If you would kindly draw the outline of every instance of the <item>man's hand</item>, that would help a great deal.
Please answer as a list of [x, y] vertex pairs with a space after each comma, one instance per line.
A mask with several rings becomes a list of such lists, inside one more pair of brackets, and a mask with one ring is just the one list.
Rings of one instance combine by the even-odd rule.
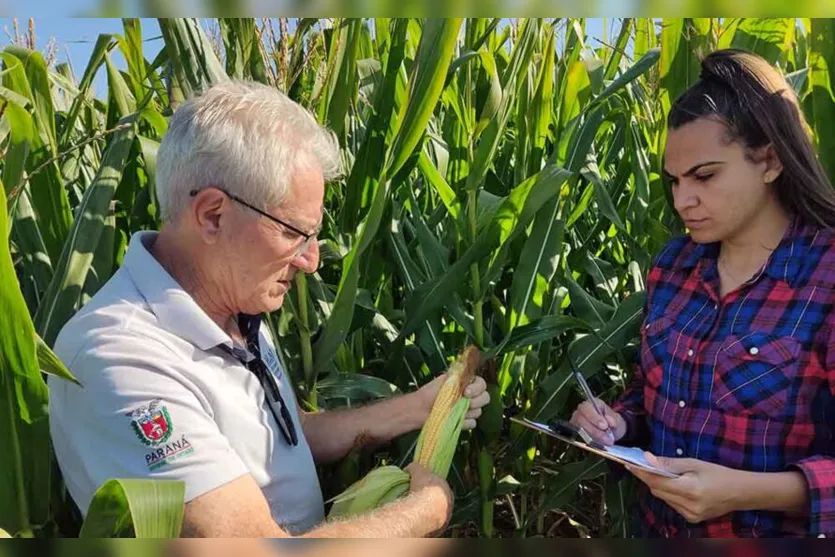
[[595, 404], [603, 413], [605, 417], [601, 417], [590, 402], [586, 401], [580, 404], [571, 417], [571, 423], [584, 429], [596, 441], [606, 445], [612, 445], [626, 434], [627, 424], [621, 415], [616, 412], [600, 399], [595, 399]]
[[746, 472], [695, 459], [682, 459], [659, 457], [645, 452], [648, 462], [654, 466], [679, 474], [679, 478], [669, 478], [648, 472], [629, 465], [625, 467], [649, 487], [652, 494], [666, 502], [690, 523], [697, 523], [716, 518], [738, 510], [743, 510], [739, 496], [739, 488], [746, 484], [744, 476]]
[[[470, 405], [461, 429], [470, 430], [476, 428], [476, 420], [482, 415], [482, 408], [490, 402], [490, 396], [486, 389], [487, 385], [483, 378], [479, 377], [475, 377], [465, 390], [464, 396], [470, 399]], [[428, 416], [441, 387], [449, 376], [445, 373], [420, 388], [417, 392], [420, 397], [427, 416]]]
[[409, 492], [420, 497], [424, 497], [433, 508], [431, 515], [438, 520], [432, 527], [432, 532], [439, 532], [446, 528], [452, 515], [454, 496], [447, 482], [415, 461], [404, 469], [411, 476]]

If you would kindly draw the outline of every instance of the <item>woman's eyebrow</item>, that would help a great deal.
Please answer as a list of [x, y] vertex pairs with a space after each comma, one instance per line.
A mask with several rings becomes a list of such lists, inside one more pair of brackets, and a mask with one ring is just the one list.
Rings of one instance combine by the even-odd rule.
[[[716, 164], [722, 164], [726, 161], [717, 160], [712, 161], [707, 161], [699, 163], [693, 166], [683, 173], [682, 176], [685, 177], [692, 175], [695, 172], [703, 167]], [[676, 177], [666, 169], [661, 170], [668, 179], [676, 179]]]

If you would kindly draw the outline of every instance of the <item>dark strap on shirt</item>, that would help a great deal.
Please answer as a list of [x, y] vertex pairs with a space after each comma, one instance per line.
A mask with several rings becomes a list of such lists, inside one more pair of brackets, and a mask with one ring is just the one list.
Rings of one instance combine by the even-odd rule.
[[[250, 362], [242, 358], [226, 345], [218, 345], [221, 349], [235, 358], [251, 372], [256, 376], [265, 392], [268, 406], [286, 441], [293, 446], [298, 446], [298, 437], [292, 417], [284, 401], [274, 377], [262, 359], [259, 342], [259, 334], [262, 315], [253, 315], [239, 314], [238, 319], [238, 326], [245, 340], [247, 349], [254, 357]], [[277, 414], [275, 407], [275, 402], [280, 406]]]

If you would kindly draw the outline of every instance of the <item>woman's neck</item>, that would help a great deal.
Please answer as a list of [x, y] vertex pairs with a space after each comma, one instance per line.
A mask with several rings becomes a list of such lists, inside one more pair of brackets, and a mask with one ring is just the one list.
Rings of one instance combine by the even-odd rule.
[[773, 251], [777, 248], [791, 223], [791, 217], [777, 204], [760, 212], [752, 222], [736, 235], [721, 242], [720, 257], [720, 263], [727, 269], [734, 271], [738, 274], [753, 275], [765, 264]]

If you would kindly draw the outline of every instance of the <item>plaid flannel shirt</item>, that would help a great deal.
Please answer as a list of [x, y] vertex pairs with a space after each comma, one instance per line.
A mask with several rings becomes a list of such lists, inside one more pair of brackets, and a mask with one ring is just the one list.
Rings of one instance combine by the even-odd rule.
[[741, 287], [721, 298], [717, 268], [718, 244], [697, 244], [685, 236], [671, 241], [657, 257], [648, 276], [645, 320], [642, 326], [639, 359], [632, 382], [614, 406], [627, 420], [628, 432], [622, 443], [642, 446], [656, 455], [698, 459], [737, 469], [760, 472], [801, 471], [807, 480], [810, 505], [805, 515], [766, 511], [739, 512], [698, 524], [690, 524], [663, 501], [652, 496], [642, 483], [639, 488], [640, 535], [649, 537], [800, 536], [835, 535], [835, 310], [835, 233], [794, 222], [761, 271]]

